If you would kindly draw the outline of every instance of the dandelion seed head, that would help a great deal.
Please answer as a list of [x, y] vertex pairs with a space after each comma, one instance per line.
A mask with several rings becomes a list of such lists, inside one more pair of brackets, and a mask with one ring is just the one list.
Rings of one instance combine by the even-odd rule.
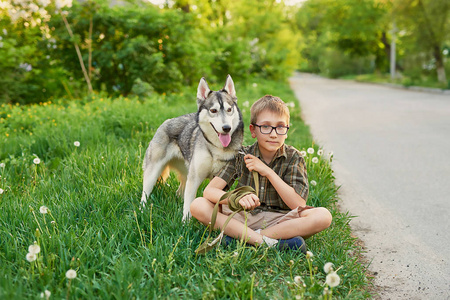
[[66, 272], [65, 276], [66, 274], [66, 278], [71, 279], [72, 279], [76, 278], [77, 274], [75, 270], [71, 269], [70, 269]]
[[295, 276], [294, 278], [294, 282], [299, 285], [299, 284], [303, 283], [303, 281], [301, 277], [302, 276]]
[[4, 190], [0, 188], [0, 194], [3, 194]]
[[318, 163], [319, 159], [317, 157], [313, 157], [315, 158], [312, 158], [312, 162], [314, 163]]
[[0, 163], [0, 168], [5, 168], [5, 163]]
[[37, 258], [37, 257], [35, 253], [27, 253], [26, 257], [27, 261], [32, 262], [36, 260]]
[[47, 214], [48, 212], [48, 207], [44, 206], [41, 206], [39, 210], [41, 214]]
[[317, 153], [319, 156], [323, 155], [323, 150], [321, 149], [320, 148], [317, 152]]
[[74, 146], [79, 147], [80, 146], [80, 142], [79, 141], [75, 141], [74, 144]]
[[307, 149], [307, 153], [312, 154], [314, 154], [314, 148], [311, 148], [311, 147]]
[[314, 255], [311, 251], [307, 251], [306, 256], [307, 259], [313, 258], [314, 256]]
[[37, 165], [40, 164], [41, 160], [37, 157], [33, 160], [33, 163]]
[[307, 154], [306, 151], [301, 151], [300, 153], [304, 158]]
[[327, 262], [324, 266], [324, 270], [326, 274], [328, 274], [334, 270], [334, 268], [333, 270], [334, 264], [330, 262]]
[[29, 253], [36, 254], [38, 254], [40, 251], [41, 250], [39, 245], [35, 244], [31, 245], [30, 245], [28, 249], [29, 251]]
[[314, 180], [311, 180], [310, 183], [312, 186], [316, 186], [317, 184], [318, 183]]
[[340, 279], [339, 274], [338, 276], [336, 272], [330, 272], [326, 277], [326, 284], [332, 288], [338, 286], [340, 283]]
[[51, 295], [51, 292], [48, 290], [46, 290], [40, 294], [40, 298], [42, 298], [49, 299]]

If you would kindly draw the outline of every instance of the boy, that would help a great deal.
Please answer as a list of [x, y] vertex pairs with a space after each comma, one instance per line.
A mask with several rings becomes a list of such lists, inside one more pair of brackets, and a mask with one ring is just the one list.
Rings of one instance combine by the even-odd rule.
[[[243, 240], [252, 245], [260, 245], [265, 243], [269, 246], [276, 246], [281, 249], [292, 248], [306, 252], [306, 245], [303, 238], [307, 238], [329, 227], [331, 223], [332, 217], [329, 211], [324, 207], [313, 208], [305, 205], [308, 194], [308, 183], [304, 159], [298, 150], [293, 147], [284, 144], [287, 134], [290, 119], [289, 110], [285, 103], [279, 98], [270, 95], [266, 95], [254, 103], [251, 108], [251, 122], [249, 126], [252, 137], [258, 140], [252, 145], [244, 148], [245, 155], [239, 153], [235, 159], [226, 164], [205, 188], [203, 196], [195, 199], [190, 208], [192, 216], [205, 225], [210, 223], [214, 206], [229, 187], [239, 178], [238, 187], [249, 185], [254, 187], [252, 171], [259, 172], [259, 198], [254, 194], [246, 195], [238, 201], [245, 210], [235, 215], [225, 229], [225, 234], [231, 237]], [[228, 216], [231, 212], [227, 205], [227, 199], [221, 201], [222, 211], [217, 214], [215, 228], [222, 228]]]

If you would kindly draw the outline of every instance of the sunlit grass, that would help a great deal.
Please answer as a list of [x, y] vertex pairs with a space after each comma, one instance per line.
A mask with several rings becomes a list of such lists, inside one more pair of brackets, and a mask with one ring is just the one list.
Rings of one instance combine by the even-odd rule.
[[[318, 154], [319, 146], [314, 144], [314, 153], [305, 155], [310, 179], [316, 182], [311, 188], [308, 204], [327, 207], [332, 211], [334, 219], [330, 228], [308, 240], [308, 248], [315, 256], [310, 259], [296, 252], [279, 252], [273, 249], [248, 247], [241, 245], [229, 248], [220, 247], [204, 256], [196, 256], [194, 252], [199, 245], [205, 228], [195, 220], [182, 224], [182, 200], [176, 195], [177, 183], [175, 176], [171, 176], [166, 184], [157, 186], [149, 199], [152, 208], [141, 213], [138, 208], [142, 185], [142, 160], [147, 146], [156, 129], [165, 119], [196, 111], [196, 91], [194, 87], [181, 95], [156, 96], [145, 101], [123, 98], [111, 99], [98, 96], [72, 102], [48, 103], [30, 106], [14, 106], [4, 105], [0, 107], [0, 256], [0, 299], [37, 298], [46, 291], [54, 298], [148, 299], [153, 298], [214, 299], [218, 298], [291, 299], [297, 297], [316, 299], [323, 296], [327, 287], [324, 266], [328, 261], [333, 263], [340, 278], [340, 284], [331, 290], [334, 298], [362, 298], [367, 297], [365, 267], [357, 262], [359, 250], [351, 236], [348, 224], [350, 217], [336, 209], [337, 196], [328, 153]], [[308, 129], [299, 117], [300, 112], [295, 99], [287, 84], [256, 80], [245, 86], [236, 85], [239, 103], [244, 115], [246, 135], [244, 144], [254, 143], [248, 132], [249, 106], [264, 94], [276, 94], [291, 105], [291, 128], [287, 143], [305, 151], [313, 145]], [[27, 261], [27, 255], [35, 242], [40, 248], [35, 260]]]

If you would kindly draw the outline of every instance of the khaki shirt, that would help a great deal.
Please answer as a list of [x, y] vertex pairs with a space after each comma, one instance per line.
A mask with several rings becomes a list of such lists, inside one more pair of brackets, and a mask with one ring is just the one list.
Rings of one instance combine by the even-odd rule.
[[[308, 196], [308, 184], [307, 173], [304, 159], [298, 150], [291, 146], [285, 144], [279, 148], [273, 159], [268, 166], [271, 168], [306, 201]], [[251, 186], [255, 188], [252, 174], [246, 167], [243, 154], [237, 154], [235, 158], [227, 163], [216, 175], [227, 182], [226, 191], [238, 180], [237, 187], [246, 186]], [[260, 185], [259, 196], [262, 208], [266, 207], [271, 210], [280, 210], [284, 211], [291, 210], [284, 202], [270, 182], [266, 177], [259, 176]], [[255, 156], [265, 163], [260, 154], [258, 144], [256, 141], [254, 144], [243, 148], [244, 152]]]

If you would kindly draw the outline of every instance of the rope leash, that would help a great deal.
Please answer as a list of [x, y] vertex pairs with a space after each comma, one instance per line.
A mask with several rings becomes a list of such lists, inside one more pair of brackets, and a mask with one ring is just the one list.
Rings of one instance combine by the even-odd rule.
[[[255, 190], [250, 186], [246, 186], [240, 187], [232, 191], [226, 192], [215, 205], [212, 213], [211, 222], [209, 230], [209, 234], [205, 242], [200, 245], [195, 251], [196, 254], [204, 254], [213, 249], [216, 245], [220, 243], [223, 237], [225, 229], [231, 219], [238, 213], [245, 210], [239, 203], [239, 200], [245, 196], [251, 194], [256, 194], [258, 197], [259, 185], [259, 175], [256, 171], [252, 171], [253, 178], [255, 185]], [[233, 213], [229, 216], [225, 222], [221, 231], [218, 237], [211, 241], [211, 235], [215, 225], [220, 202], [228, 197], [228, 206]]]

